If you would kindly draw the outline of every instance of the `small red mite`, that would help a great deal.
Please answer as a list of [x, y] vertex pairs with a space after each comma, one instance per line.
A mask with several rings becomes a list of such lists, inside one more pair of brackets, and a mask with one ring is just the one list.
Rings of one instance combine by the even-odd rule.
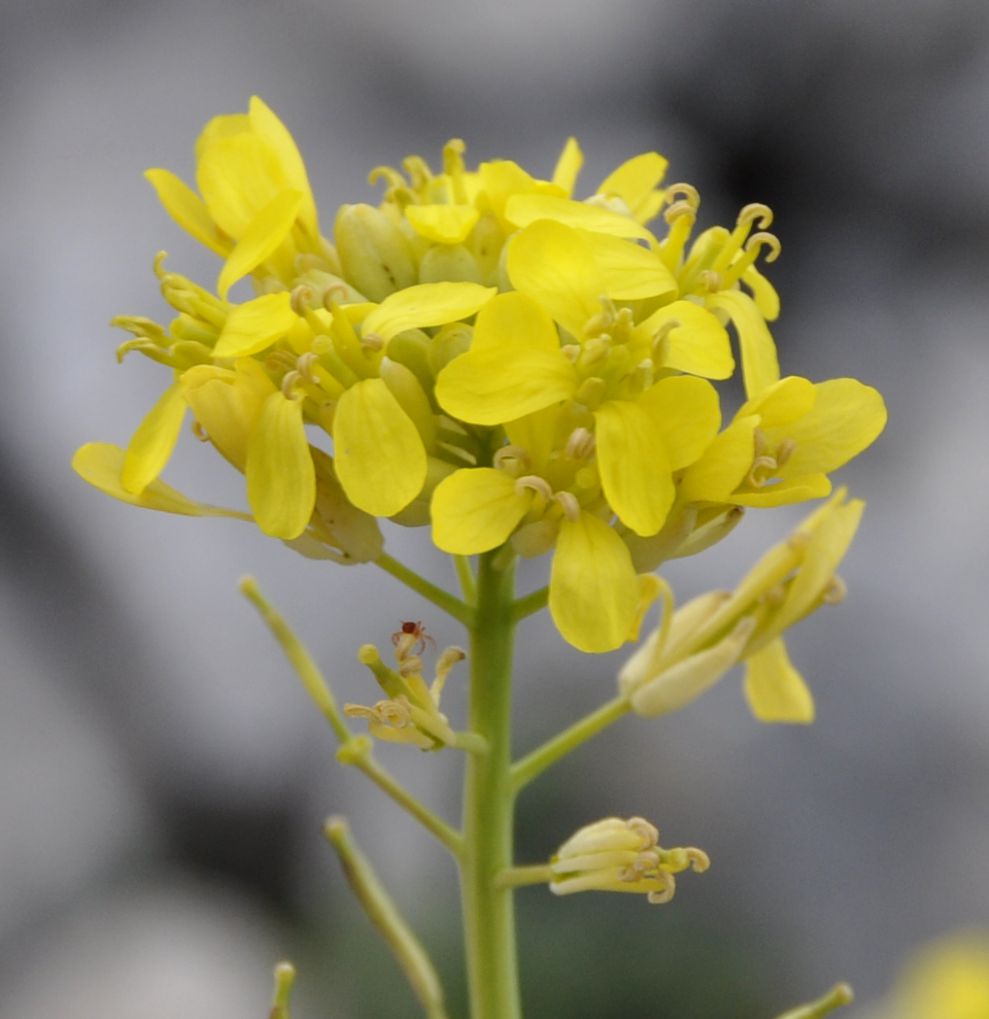
[[403, 635], [411, 635], [416, 638], [416, 642], [411, 649], [414, 653], [422, 653], [428, 645], [435, 649], [436, 645], [433, 637], [429, 634], [421, 621], [401, 621], [400, 630], [393, 633], [391, 637], [393, 645], [397, 645]]

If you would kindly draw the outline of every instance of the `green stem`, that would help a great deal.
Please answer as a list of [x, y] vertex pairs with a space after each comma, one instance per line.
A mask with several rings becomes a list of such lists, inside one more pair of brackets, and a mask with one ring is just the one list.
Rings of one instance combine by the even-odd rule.
[[472, 608], [442, 588], [423, 577], [386, 553], [382, 553], [374, 563], [460, 622], [469, 627], [473, 618]]
[[353, 736], [337, 751], [337, 758], [342, 764], [354, 766], [369, 778], [388, 796], [417, 820], [447, 848], [458, 859], [462, 851], [462, 839], [459, 833], [418, 800], [382, 765], [375, 760], [371, 752], [371, 741], [365, 736]]
[[536, 865], [527, 865], [508, 868], [498, 876], [498, 883], [500, 887], [515, 888], [536, 884], [546, 884], [553, 880], [555, 875], [550, 865], [546, 864], [538, 864]]
[[283, 961], [276, 966], [274, 972], [275, 989], [269, 1019], [290, 1019], [289, 1012], [290, 999], [297, 971], [291, 963]]
[[510, 777], [511, 755], [511, 682], [514, 621], [511, 611], [514, 583], [513, 566], [499, 569], [493, 552], [479, 558], [475, 621], [471, 629], [470, 729], [487, 739], [488, 753], [469, 756], [466, 764], [461, 875], [471, 1019], [521, 1019], [516, 952], [513, 891], [499, 884], [499, 876], [511, 866], [513, 857], [513, 821], [514, 805]]
[[511, 793], [516, 794], [542, 772], [575, 749], [590, 738], [615, 722], [629, 711], [629, 703], [624, 696], [618, 696], [581, 719], [518, 761], [511, 769]]
[[428, 1019], [446, 1019], [443, 991], [435, 969], [425, 950], [400, 913], [397, 907], [381, 883], [367, 859], [356, 846], [346, 821], [340, 817], [331, 817], [324, 826], [324, 834], [337, 853], [350, 886], [373, 924], [385, 940], [406, 976]]

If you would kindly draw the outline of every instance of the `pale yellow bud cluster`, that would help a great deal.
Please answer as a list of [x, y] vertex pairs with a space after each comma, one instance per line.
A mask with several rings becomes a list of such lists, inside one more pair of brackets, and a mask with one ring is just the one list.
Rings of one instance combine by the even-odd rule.
[[674, 611], [668, 587], [662, 623], [629, 659], [619, 674], [619, 686], [636, 713], [650, 718], [679, 710], [706, 691], [737, 663], [747, 662], [746, 691], [753, 714], [765, 721], [807, 722], [813, 720], [813, 701], [804, 681], [788, 659], [782, 637], [783, 632], [822, 605], [835, 602], [843, 596], [844, 585], [834, 572], [853, 538], [863, 507], [861, 500], [846, 501], [844, 489], [809, 517], [784, 541], [767, 552], [733, 591], [714, 591], [698, 596]]
[[658, 904], [671, 901], [676, 889], [675, 875], [689, 868], [699, 873], [709, 869], [709, 859], [703, 851], [692, 847], [665, 849], [660, 846], [658, 829], [643, 818], [635, 817], [625, 820], [611, 816], [582, 828], [563, 844], [551, 860], [550, 869], [553, 876], [549, 884], [550, 890], [559, 895], [591, 890], [646, 894], [649, 903]]
[[438, 659], [432, 684], [427, 685], [422, 673], [424, 668], [421, 654], [432, 640], [420, 623], [412, 623], [393, 634], [396, 668], [392, 669], [384, 663], [377, 648], [370, 644], [362, 646], [357, 659], [369, 668], [387, 697], [370, 707], [351, 703], [343, 705], [346, 716], [367, 719], [370, 736], [383, 741], [412, 745], [424, 750], [436, 750], [461, 743], [446, 717], [439, 709], [443, 688], [453, 667], [467, 656], [462, 649], [452, 646], [443, 650]]

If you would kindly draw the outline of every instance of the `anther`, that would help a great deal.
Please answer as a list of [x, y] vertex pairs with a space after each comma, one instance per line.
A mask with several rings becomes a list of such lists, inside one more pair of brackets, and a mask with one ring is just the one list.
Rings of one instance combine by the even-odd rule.
[[346, 303], [349, 298], [350, 291], [346, 284], [336, 282], [328, 285], [323, 294], [322, 301], [323, 305], [327, 310], [332, 312], [339, 303]]
[[774, 457], [766, 455], [761, 455], [756, 457], [746, 479], [748, 483], [754, 487], [763, 487], [769, 479], [764, 475], [759, 472], [764, 469], [770, 472], [775, 471], [779, 466], [778, 462]]
[[746, 253], [754, 252], [753, 261], [761, 254], [761, 249], [766, 248], [769, 252], [764, 256], [766, 263], [773, 263], [779, 256], [782, 249], [781, 243], [775, 234], [763, 231], [751, 235], [746, 243], [745, 248]]
[[757, 225], [760, 230], [766, 230], [772, 224], [773, 218], [772, 210], [767, 206], [761, 203], [751, 203], [746, 205], [740, 210], [736, 222], [737, 226], [752, 224]]
[[580, 518], [580, 506], [575, 496], [571, 492], [564, 491], [553, 494], [553, 498], [561, 507], [568, 520], [575, 522]]
[[843, 601], [847, 594], [847, 585], [843, 579], [838, 575], [834, 575], [828, 583], [824, 591], [822, 598], [825, 604], [833, 605], [838, 604]]
[[361, 336], [360, 341], [363, 347], [367, 350], [378, 352], [383, 350], [386, 346], [386, 342], [383, 337], [376, 333], [372, 332]]
[[718, 271], [711, 269], [705, 269], [700, 272], [699, 277], [701, 285], [710, 293], [714, 293], [722, 289], [722, 276]]
[[697, 207], [685, 200], [679, 200], [670, 205], [664, 212], [664, 218], [668, 225], [673, 225], [674, 222], [684, 217], [688, 217], [693, 221], [696, 217]]
[[502, 470], [513, 476], [517, 476], [531, 467], [531, 459], [527, 451], [519, 446], [508, 444], [498, 449], [493, 456], [493, 464], [496, 469]]
[[588, 459], [594, 454], [596, 447], [594, 435], [586, 428], [578, 427], [569, 436], [565, 449], [566, 456], [573, 460], [583, 460]]
[[192, 431], [196, 438], [201, 442], [209, 441], [209, 435], [198, 420], [194, 420], [192, 423]]
[[319, 355], [313, 351], [309, 351], [299, 356], [296, 361], [296, 369], [301, 377], [307, 382], [313, 384], [318, 384], [318, 380], [313, 372], [313, 366], [319, 362]]
[[670, 203], [670, 207], [679, 203], [685, 204], [693, 210], [698, 209], [700, 202], [700, 196], [698, 190], [691, 184], [684, 182], [677, 182], [664, 189], [664, 196]]
[[295, 314], [303, 318], [313, 298], [313, 291], [307, 284], [300, 284], [293, 289], [290, 294], [290, 305]]
[[300, 399], [304, 394], [299, 391], [304, 381], [301, 373], [297, 369], [289, 372], [283, 377], [281, 385], [281, 390], [284, 396], [288, 399]]
[[553, 492], [551, 487], [545, 479], [537, 475], [525, 475], [517, 479], [515, 485], [516, 492], [521, 493], [527, 490], [532, 491], [541, 496], [547, 500], [553, 498]]
[[795, 450], [797, 445], [796, 441], [791, 438], [786, 438], [780, 443], [775, 456], [778, 466], [782, 467], [790, 458]]

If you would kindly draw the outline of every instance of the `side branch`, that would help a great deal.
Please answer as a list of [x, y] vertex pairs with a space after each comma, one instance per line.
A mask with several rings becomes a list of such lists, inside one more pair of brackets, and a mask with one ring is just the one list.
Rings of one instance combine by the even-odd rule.
[[472, 626], [474, 615], [473, 609], [463, 601], [420, 575], [386, 553], [382, 553], [374, 562], [378, 566], [467, 627]]
[[618, 696], [595, 710], [516, 762], [511, 769], [512, 791], [516, 794], [529, 783], [549, 767], [626, 714], [630, 710], [626, 697]]

